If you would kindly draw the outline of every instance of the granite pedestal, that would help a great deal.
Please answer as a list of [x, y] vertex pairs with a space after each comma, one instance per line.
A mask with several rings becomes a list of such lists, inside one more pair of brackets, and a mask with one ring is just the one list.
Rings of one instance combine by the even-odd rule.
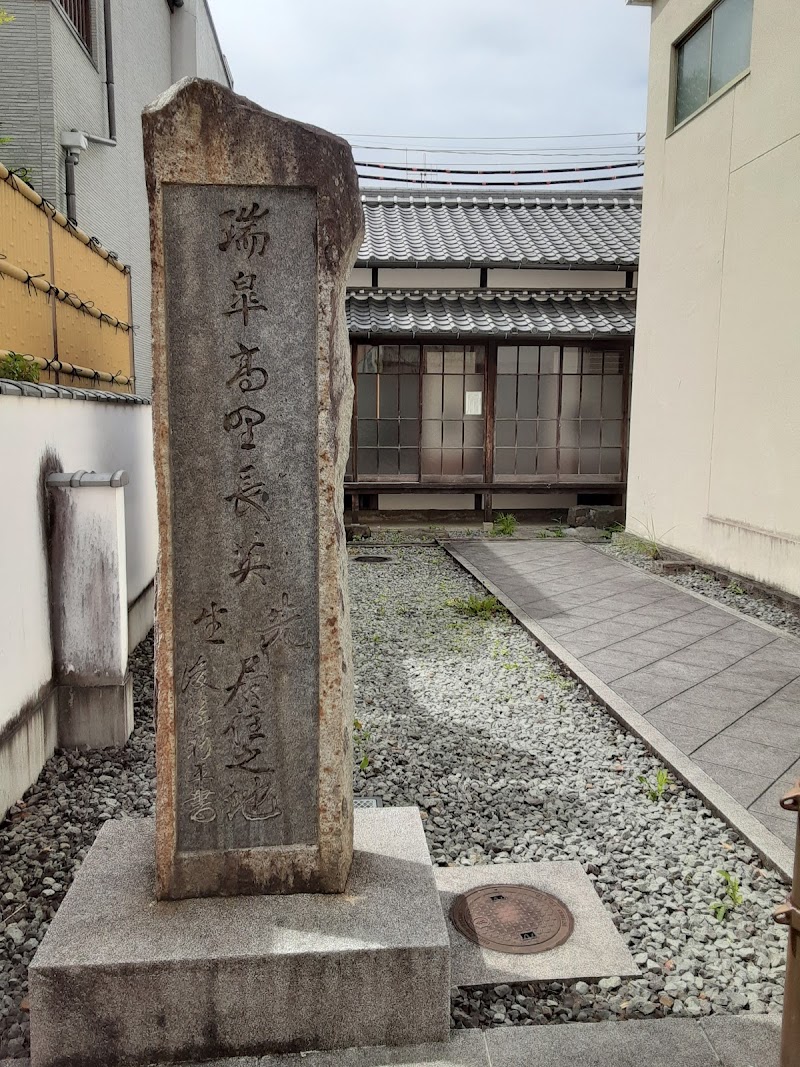
[[411, 1045], [449, 1038], [449, 940], [419, 815], [414, 807], [355, 812], [355, 854], [344, 894], [249, 896], [161, 901], [154, 900], [154, 828], [152, 820], [109, 821], [104, 825], [58, 912], [30, 968], [32, 1067], [109, 1067], [369, 1045]]

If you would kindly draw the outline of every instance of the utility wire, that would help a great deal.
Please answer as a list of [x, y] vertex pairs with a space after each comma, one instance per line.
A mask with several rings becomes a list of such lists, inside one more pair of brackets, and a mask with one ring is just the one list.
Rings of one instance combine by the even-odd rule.
[[[572, 179], [557, 179], [553, 181], [544, 180], [540, 181], [505, 181], [497, 182], [449, 180], [438, 178], [431, 183], [423, 179], [359, 174], [359, 178], [365, 181], [389, 182], [393, 184], [403, 184], [414, 185], [429, 189], [434, 185], [439, 186], [459, 186], [475, 188], [485, 188], [506, 189], [514, 187], [539, 187], [555, 185], [560, 186], [613, 181], [617, 176], [613, 175]], [[633, 175], [618, 175], [620, 179], [629, 180]]]
[[551, 168], [518, 169], [502, 168], [485, 168], [479, 169], [469, 165], [455, 165], [445, 168], [420, 164], [399, 164], [363, 161], [356, 161], [356, 166], [400, 172], [410, 172], [431, 174], [523, 175], [586, 172], [640, 168], [644, 165], [641, 161], [635, 161], [612, 163], [601, 163]]

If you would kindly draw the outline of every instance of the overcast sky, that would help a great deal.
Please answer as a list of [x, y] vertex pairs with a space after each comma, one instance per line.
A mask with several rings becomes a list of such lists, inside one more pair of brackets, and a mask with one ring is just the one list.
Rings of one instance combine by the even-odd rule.
[[644, 129], [649, 23], [649, 8], [626, 6], [625, 0], [288, 0], [209, 0], [223, 49], [231, 66], [236, 90], [269, 109], [350, 136], [360, 134], [432, 135], [476, 138], [633, 131]]

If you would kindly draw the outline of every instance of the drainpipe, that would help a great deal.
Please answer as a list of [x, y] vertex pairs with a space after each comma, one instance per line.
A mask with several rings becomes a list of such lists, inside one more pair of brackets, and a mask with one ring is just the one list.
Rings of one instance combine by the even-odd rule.
[[114, 73], [112, 16], [111, 7], [111, 0], [104, 0], [104, 27], [107, 101], [109, 139], [115, 146], [117, 136], [116, 119]]
[[77, 205], [75, 181], [75, 173], [74, 169], [78, 162], [79, 158], [78, 153], [67, 152], [65, 158], [66, 196], [66, 202], [67, 216], [69, 220], [73, 225], [77, 225]]
[[780, 799], [780, 804], [783, 809], [797, 814], [797, 827], [792, 889], [784, 904], [778, 906], [773, 913], [775, 921], [788, 928], [788, 940], [785, 984], [780, 1067], [800, 1067], [800, 781], [796, 786]]

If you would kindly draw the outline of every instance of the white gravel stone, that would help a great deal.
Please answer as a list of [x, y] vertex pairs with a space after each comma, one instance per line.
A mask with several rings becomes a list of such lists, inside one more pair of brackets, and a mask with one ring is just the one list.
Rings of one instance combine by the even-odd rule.
[[[506, 616], [487, 621], [462, 616], [446, 601], [487, 593], [440, 549], [385, 547], [392, 562], [382, 565], [351, 564], [351, 598], [355, 647], [357, 716], [366, 732], [369, 766], [354, 777], [358, 794], [380, 797], [385, 804], [415, 804], [421, 808], [433, 861], [443, 865], [571, 859], [580, 861], [635, 957], [644, 959], [643, 977], [609, 989], [588, 981], [512, 987], [500, 998], [498, 987], [458, 991], [453, 1000], [454, 1026], [486, 1026], [737, 1011], [781, 1010], [785, 935], [771, 922], [771, 908], [785, 896], [785, 888], [738, 837], [683, 786], [672, 782], [661, 802], [650, 802], [637, 776], [653, 777], [660, 764]], [[728, 870], [740, 880], [745, 901], [720, 924], [710, 910], [725, 890], [717, 871]], [[757, 980], [747, 973], [748, 962], [758, 967]]]

